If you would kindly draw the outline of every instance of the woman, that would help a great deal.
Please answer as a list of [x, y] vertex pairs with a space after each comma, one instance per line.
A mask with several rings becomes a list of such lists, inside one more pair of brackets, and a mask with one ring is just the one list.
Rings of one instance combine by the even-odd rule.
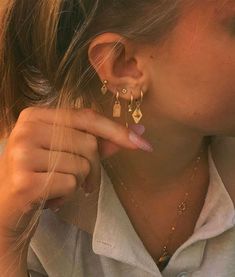
[[106, 276], [235, 276], [234, 260], [235, 256], [234, 203], [235, 194], [233, 173], [235, 122], [235, 3], [231, 1], [182, 0], [116, 1], [9, 0], [2, 7], [1, 64], [1, 136], [6, 139], [0, 161], [1, 168], [0, 177], [0, 268], [3, 276]]

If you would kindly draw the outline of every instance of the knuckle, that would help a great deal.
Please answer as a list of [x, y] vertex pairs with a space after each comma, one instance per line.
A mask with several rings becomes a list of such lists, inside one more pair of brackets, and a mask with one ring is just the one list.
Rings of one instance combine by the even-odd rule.
[[81, 164], [81, 169], [83, 170], [81, 170], [83, 174], [84, 176], [85, 174], [85, 177], [89, 174], [91, 170], [91, 166], [88, 160], [84, 159], [83, 160]]
[[20, 195], [25, 194], [29, 190], [32, 178], [31, 179], [30, 174], [26, 173], [20, 173], [14, 172], [16, 173], [12, 176], [12, 180], [11, 191], [14, 195]]
[[22, 144], [24, 145], [29, 137], [33, 137], [33, 133], [34, 133], [32, 129], [32, 125], [28, 124], [20, 124], [16, 130], [15, 129], [14, 134], [12, 138], [14, 144]]
[[21, 121], [28, 120], [32, 113], [35, 109], [35, 107], [28, 107], [24, 109], [20, 112], [18, 119], [18, 121]]
[[85, 159], [81, 160], [80, 161], [79, 171], [76, 174], [76, 178], [78, 185], [79, 185], [84, 182], [86, 178], [90, 172], [91, 168], [89, 161]]
[[10, 156], [11, 161], [11, 165], [12, 163], [14, 166], [18, 167], [23, 164], [26, 163], [31, 154], [29, 150], [25, 147], [15, 147], [13, 152], [12, 150]]
[[93, 135], [87, 133], [86, 135], [86, 139], [89, 149], [89, 151], [93, 153], [98, 151], [98, 143], [97, 138]]

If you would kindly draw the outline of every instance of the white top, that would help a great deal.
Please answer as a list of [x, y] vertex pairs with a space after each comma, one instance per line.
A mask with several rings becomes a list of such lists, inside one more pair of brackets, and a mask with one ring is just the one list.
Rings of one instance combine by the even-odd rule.
[[[92, 233], [80, 229], [78, 224], [71, 224], [61, 219], [60, 214], [55, 214], [49, 209], [44, 210], [35, 234], [31, 241], [28, 257], [28, 268], [32, 277], [46, 276], [53, 277], [156, 277], [164, 276], [169, 277], [191, 276], [196, 277], [235, 277], [235, 210], [233, 202], [235, 195], [235, 174], [233, 167], [235, 160], [235, 138], [230, 138], [222, 144], [219, 139], [212, 157], [211, 146], [208, 151], [210, 175], [210, 181], [203, 208], [197, 221], [192, 236], [177, 249], [165, 269], [161, 273], [135, 231], [116, 193], [108, 176], [102, 167], [102, 179], [98, 196], [97, 218], [96, 216]], [[226, 180], [227, 189], [217, 170], [213, 157], [215, 156], [221, 171]]]

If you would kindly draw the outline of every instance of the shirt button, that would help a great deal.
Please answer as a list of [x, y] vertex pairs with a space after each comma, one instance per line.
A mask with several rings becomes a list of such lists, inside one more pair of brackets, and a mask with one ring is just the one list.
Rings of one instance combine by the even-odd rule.
[[187, 272], [183, 272], [179, 273], [176, 277], [187, 277], [188, 276]]

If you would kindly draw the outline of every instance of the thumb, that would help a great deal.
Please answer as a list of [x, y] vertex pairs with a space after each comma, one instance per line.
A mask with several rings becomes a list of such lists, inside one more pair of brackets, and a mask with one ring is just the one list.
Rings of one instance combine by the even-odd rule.
[[[120, 150], [120, 146], [119, 146], [112, 142], [104, 139], [101, 139], [99, 142], [99, 150], [101, 159], [103, 159], [108, 158], [108, 157], [113, 155]], [[141, 135], [145, 132], [145, 128], [143, 125], [139, 124], [131, 125], [130, 124], [129, 129], [130, 129], [136, 133], [136, 134]]]

